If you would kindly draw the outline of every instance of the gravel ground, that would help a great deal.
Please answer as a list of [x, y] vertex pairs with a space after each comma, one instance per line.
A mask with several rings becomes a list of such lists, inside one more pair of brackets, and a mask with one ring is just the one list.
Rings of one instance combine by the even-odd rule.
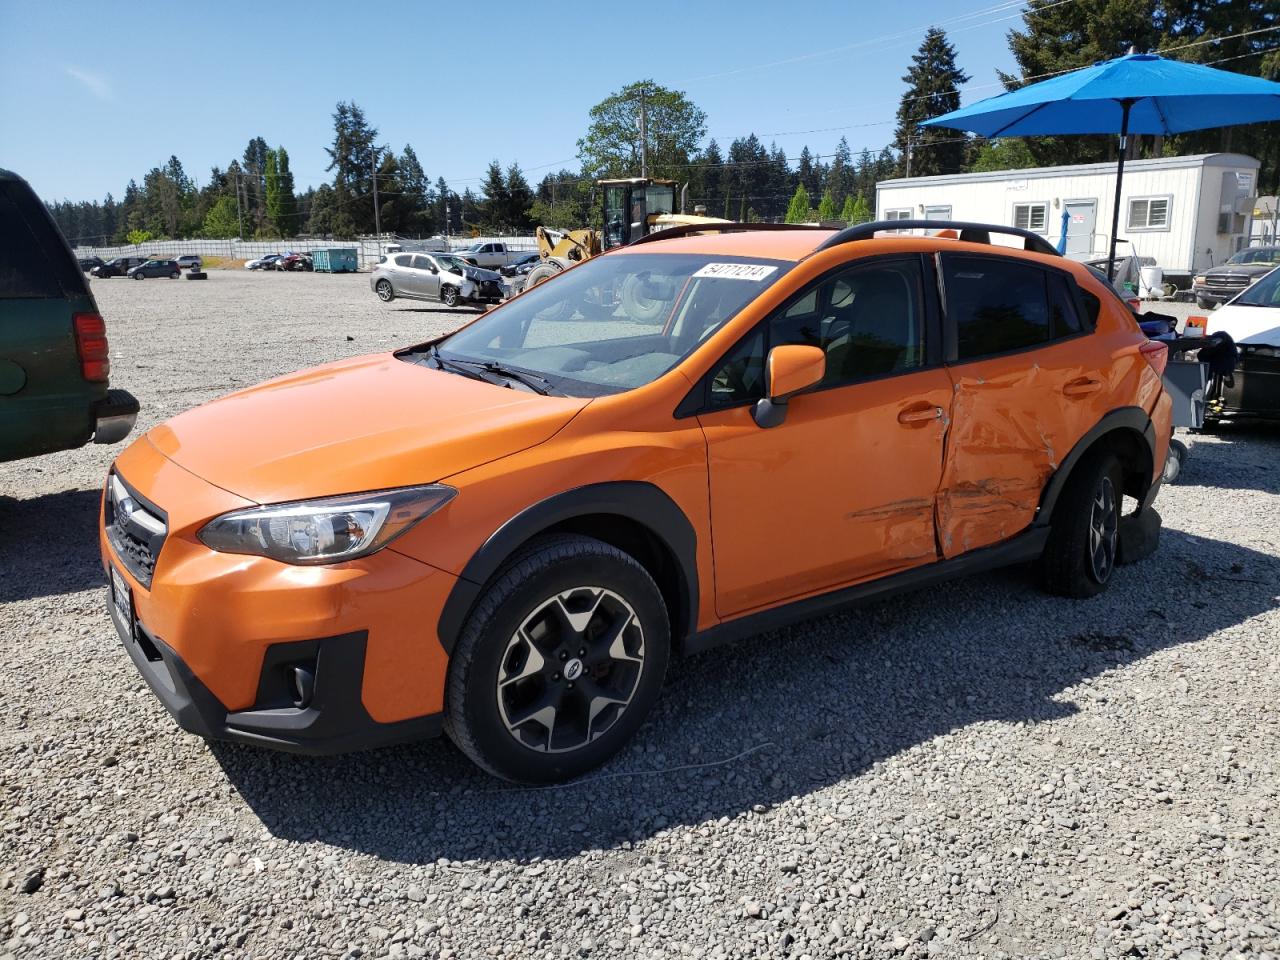
[[[986, 575], [819, 620], [673, 665], [661, 705], [629, 750], [594, 776], [557, 789], [516, 789], [481, 775], [446, 740], [323, 761], [205, 742], [180, 732], [137, 675], [109, 625], [95, 539], [97, 489], [114, 450], [96, 447], [0, 466], [0, 698], [0, 957], [923, 957], [1280, 957], [1280, 482], [1277, 432], [1237, 430], [1196, 438], [1181, 482], [1160, 496], [1166, 534], [1154, 560], [1122, 570], [1106, 596], [1082, 603], [1041, 596], [1024, 569]], [[363, 277], [214, 273], [206, 283], [94, 281], [111, 332], [114, 380], [143, 401], [143, 427], [231, 389], [316, 362], [413, 342], [469, 316], [402, 301], [380, 305]]]

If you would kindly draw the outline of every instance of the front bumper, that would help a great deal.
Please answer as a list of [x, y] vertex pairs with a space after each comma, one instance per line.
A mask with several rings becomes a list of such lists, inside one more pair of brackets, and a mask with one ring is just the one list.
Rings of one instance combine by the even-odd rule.
[[[257, 702], [249, 709], [229, 712], [174, 650], [136, 621], [127, 625], [113, 603], [109, 603], [110, 616], [125, 648], [145, 681], [182, 729], [208, 739], [227, 740], [313, 755], [331, 755], [438, 736], [442, 728], [442, 715], [435, 714], [392, 723], [378, 723], [371, 718], [360, 700], [368, 634], [360, 633], [273, 645], [263, 666]], [[298, 669], [307, 670], [315, 680], [306, 704], [299, 704], [291, 673]]]
[[1198, 299], [1220, 304], [1226, 302], [1248, 288], [1248, 285], [1216, 286], [1193, 284], [1192, 291], [1194, 296]]
[[[130, 503], [125, 509], [119, 489], [104, 498], [98, 536], [103, 566], [130, 596], [124, 612], [112, 608], [112, 620], [136, 666], [182, 727], [198, 734], [310, 753], [333, 753], [430, 735], [439, 731], [448, 658], [433, 625], [457, 578], [388, 548], [355, 561], [303, 568], [259, 557], [218, 553], [205, 546], [196, 534], [212, 517], [253, 504], [203, 481], [164, 456], [144, 437], [127, 447], [112, 469]], [[310, 674], [311, 697], [294, 696], [298, 666]]]
[[140, 408], [137, 399], [125, 390], [113, 389], [108, 391], [107, 396], [96, 403], [93, 411], [94, 429], [93, 441], [99, 444], [112, 444], [123, 440], [131, 431], [135, 423]]

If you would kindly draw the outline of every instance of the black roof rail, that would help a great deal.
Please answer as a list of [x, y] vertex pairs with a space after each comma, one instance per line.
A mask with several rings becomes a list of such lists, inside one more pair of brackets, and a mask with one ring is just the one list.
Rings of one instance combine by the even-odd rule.
[[801, 224], [749, 223], [725, 221], [702, 224], [683, 224], [655, 231], [629, 242], [626, 246], [631, 246], [663, 240], [674, 239], [699, 233], [716, 232], [726, 233], [733, 232], [800, 230], [832, 230], [830, 226], [824, 227], [819, 225]]
[[851, 226], [835, 234], [819, 245], [813, 253], [846, 243], [875, 238], [876, 233], [884, 231], [898, 231], [906, 229], [956, 230], [961, 241], [990, 244], [992, 232], [1022, 238], [1024, 250], [1048, 255], [1061, 256], [1056, 248], [1043, 237], [1028, 230], [1015, 227], [969, 222], [915, 219], [867, 222]]

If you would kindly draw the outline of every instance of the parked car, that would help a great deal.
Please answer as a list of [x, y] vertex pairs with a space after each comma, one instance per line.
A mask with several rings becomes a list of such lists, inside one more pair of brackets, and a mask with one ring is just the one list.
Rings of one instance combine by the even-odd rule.
[[273, 269], [275, 263], [283, 256], [279, 254], [272, 254], [259, 258], [250, 260], [245, 263], [245, 268], [249, 270], [260, 270]]
[[126, 274], [130, 279], [139, 280], [149, 278], [166, 277], [172, 279], [179, 279], [181, 275], [178, 263], [173, 260], [149, 260], [130, 268]]
[[1238, 355], [1236, 370], [1229, 379], [1215, 380], [1210, 389], [1210, 420], [1245, 418], [1280, 419], [1280, 267], [1274, 269], [1209, 315], [1205, 334], [1227, 333], [1235, 343]]
[[313, 270], [313, 262], [310, 256], [306, 254], [290, 254], [276, 261], [274, 265], [274, 269], [282, 271], [309, 271]]
[[514, 781], [547, 782], [579, 775], [621, 749], [655, 705], [669, 659], [867, 599], [1012, 562], [1038, 561], [1042, 583], [1051, 593], [1082, 598], [1105, 591], [1117, 566], [1154, 550], [1160, 520], [1152, 508], [1169, 438], [1170, 401], [1160, 384], [1166, 346], [1148, 341], [1115, 293], [1029, 231], [981, 227], [1018, 236], [1028, 247], [875, 232], [926, 223], [899, 221], [834, 230], [781, 228], [698, 236], [676, 227], [569, 269], [452, 333], [407, 349], [343, 361], [271, 381], [180, 414], [132, 445], [113, 464], [106, 485], [99, 545], [113, 591], [110, 612], [131, 659], [181, 726], [200, 735], [306, 752], [335, 752], [445, 732], [481, 767]]
[[504, 242], [477, 242], [459, 252], [458, 256], [469, 263], [482, 268], [493, 270], [498, 270], [502, 267], [507, 266], [525, 255], [527, 251], [510, 250]]
[[499, 273], [504, 277], [526, 276], [541, 259], [541, 255], [536, 252], [521, 255], [507, 266], [500, 268]]
[[185, 269], [199, 271], [203, 265], [200, 255], [189, 254], [176, 257], [175, 261], [181, 269]]
[[131, 431], [139, 409], [137, 401], [127, 391], [109, 388], [110, 362], [105, 322], [74, 257], [44, 205], [21, 177], [0, 169], [0, 460], [6, 461], [80, 447], [91, 440], [103, 444], [119, 442]]
[[1280, 263], [1280, 246], [1258, 246], [1240, 250], [1219, 267], [1212, 268], [1194, 277], [1192, 288], [1198, 306], [1206, 309], [1230, 300], [1251, 284], [1256, 282], [1266, 275]]
[[126, 276], [129, 270], [146, 262], [148, 258], [137, 256], [126, 256], [116, 258], [103, 264], [93, 267], [89, 272], [92, 277], [103, 279], [120, 276]]
[[370, 287], [384, 303], [399, 297], [423, 300], [438, 300], [448, 306], [497, 304], [503, 299], [503, 286], [499, 273], [474, 267], [456, 255], [435, 253], [401, 253], [392, 255], [375, 267], [370, 276]]
[[103, 266], [105, 261], [95, 255], [90, 257], [79, 258], [77, 262], [82, 272], [88, 274], [93, 268]]

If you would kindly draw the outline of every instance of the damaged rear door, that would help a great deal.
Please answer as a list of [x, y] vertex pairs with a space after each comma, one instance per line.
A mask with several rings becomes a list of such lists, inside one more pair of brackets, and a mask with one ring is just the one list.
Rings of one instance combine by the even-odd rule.
[[948, 558], [1007, 539], [1028, 528], [1035, 516], [1043, 489], [1063, 458], [1109, 406], [1101, 367], [1106, 361], [1083, 326], [1073, 281], [1066, 273], [1008, 256], [941, 254], [940, 260], [948, 335], [954, 361], [947, 367], [953, 383], [952, 421], [937, 504], [938, 538], [943, 556]]

